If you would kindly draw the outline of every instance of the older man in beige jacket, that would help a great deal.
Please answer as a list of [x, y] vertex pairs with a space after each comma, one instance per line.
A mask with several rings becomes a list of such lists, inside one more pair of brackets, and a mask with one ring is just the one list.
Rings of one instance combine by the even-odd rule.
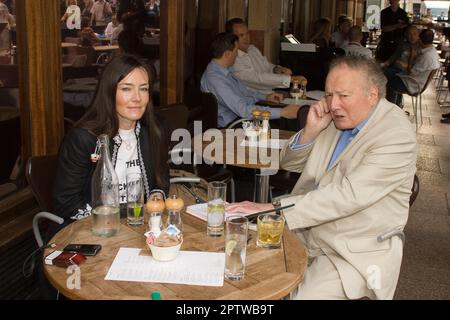
[[[286, 170], [302, 173], [290, 197], [283, 199], [280, 204], [285, 205], [295, 203], [295, 207], [284, 212], [289, 229], [295, 229], [309, 251], [310, 263], [295, 299], [355, 299], [366, 297], [373, 299], [392, 299], [394, 294], [399, 275], [403, 249], [402, 240], [395, 236], [379, 243], [376, 237], [392, 230], [403, 230], [408, 218], [410, 194], [416, 169], [417, 146], [415, 134], [405, 114], [395, 105], [384, 99], [386, 80], [378, 66], [374, 62], [361, 58], [347, 57], [336, 61], [331, 67], [326, 83], [326, 97], [311, 107], [305, 128], [293, 138], [288, 146], [282, 152], [281, 167]], [[240, 211], [237, 204], [235, 210]]]

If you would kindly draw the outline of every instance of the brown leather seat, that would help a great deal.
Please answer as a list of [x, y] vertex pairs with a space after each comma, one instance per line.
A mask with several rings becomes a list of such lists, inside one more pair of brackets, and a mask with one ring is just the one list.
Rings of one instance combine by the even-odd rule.
[[57, 165], [58, 157], [55, 155], [48, 155], [46, 156], [39, 156], [31, 157], [28, 161], [26, 169], [26, 177], [34, 196], [37, 201], [39, 206], [42, 211], [52, 212], [53, 206], [53, 187], [56, 176]]

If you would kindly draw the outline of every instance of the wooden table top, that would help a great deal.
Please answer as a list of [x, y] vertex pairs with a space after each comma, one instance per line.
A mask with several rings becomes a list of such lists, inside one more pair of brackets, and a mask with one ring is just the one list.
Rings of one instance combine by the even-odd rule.
[[112, 51], [120, 49], [118, 45], [100, 45], [98, 46], [94, 46], [94, 50], [98, 52], [108, 51]]
[[[243, 168], [254, 169], [279, 169], [279, 157], [274, 157], [275, 161], [268, 163], [261, 160], [259, 153], [259, 148], [255, 147], [240, 147], [241, 142], [245, 139], [245, 135], [242, 129], [236, 130], [231, 130], [228, 132], [238, 132], [234, 138], [234, 145], [231, 143], [232, 135], [227, 135], [227, 129], [220, 129], [224, 143], [223, 144], [223, 149], [221, 153], [217, 152], [208, 152], [210, 151], [208, 147], [213, 141], [204, 141], [201, 143], [196, 143], [196, 138], [198, 141], [198, 137], [194, 137], [193, 142], [194, 150], [196, 154], [202, 154], [205, 161], [213, 161], [218, 164], [224, 164], [231, 165]], [[279, 139], [287, 140], [297, 133], [292, 131], [278, 130], [279, 134]], [[267, 149], [267, 155], [270, 159], [272, 156], [272, 152], [279, 152], [282, 150], [272, 149]], [[239, 152], [245, 152], [245, 158], [238, 158]]]
[[74, 43], [66, 42], [62, 42], [61, 45], [62, 48], [77, 47], [78, 45]]
[[[266, 299], [280, 299], [286, 296], [295, 289], [302, 280], [307, 267], [307, 255], [303, 245], [297, 236], [286, 228], [284, 232], [282, 248], [273, 250], [256, 247], [256, 232], [249, 231], [251, 238], [247, 248], [247, 252], [245, 276], [243, 280], [233, 282], [225, 279], [223, 287], [215, 287], [154, 283], [144, 283], [117, 281], [108, 281], [104, 279], [120, 247], [137, 248], [142, 248], [142, 254], [149, 255], [150, 251], [145, 242], [144, 227], [132, 228], [123, 222], [117, 235], [110, 238], [103, 238], [94, 236], [91, 231], [91, 217], [73, 223], [61, 230], [51, 241], [57, 244], [56, 249], [60, 249], [70, 243], [83, 243], [102, 244], [102, 249], [97, 256], [88, 258], [80, 267], [81, 271], [81, 288], [71, 290], [67, 288], [68, 275], [65, 268], [44, 265], [44, 271], [51, 284], [65, 296], [71, 299], [128, 299], [149, 300], [152, 292], [159, 291], [164, 300], [180, 299], [209, 300], [219, 299], [228, 300], [249, 299], [253, 300]], [[213, 238], [206, 235], [206, 223], [184, 212], [183, 217], [184, 239], [181, 250], [215, 252], [224, 252], [224, 237]], [[170, 194], [177, 194], [185, 199], [185, 194], [181, 194], [176, 190]], [[193, 198], [185, 200], [186, 205], [193, 204]], [[46, 249], [44, 255], [49, 254], [53, 249]]]

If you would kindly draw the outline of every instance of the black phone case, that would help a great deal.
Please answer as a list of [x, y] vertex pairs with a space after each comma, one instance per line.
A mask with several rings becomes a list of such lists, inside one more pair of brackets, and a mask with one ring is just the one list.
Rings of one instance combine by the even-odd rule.
[[93, 245], [73, 244], [69, 244], [62, 250], [64, 251], [73, 252], [77, 252], [82, 254], [86, 256], [95, 256], [101, 249], [101, 245]]

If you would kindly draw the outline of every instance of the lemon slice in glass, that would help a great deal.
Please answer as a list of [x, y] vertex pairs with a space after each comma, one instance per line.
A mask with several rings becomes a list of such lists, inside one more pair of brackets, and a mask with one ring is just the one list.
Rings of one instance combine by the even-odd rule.
[[231, 254], [236, 246], [237, 245], [237, 241], [233, 239], [229, 240], [228, 240], [226, 244], [225, 251], [226, 255], [231, 255]]

